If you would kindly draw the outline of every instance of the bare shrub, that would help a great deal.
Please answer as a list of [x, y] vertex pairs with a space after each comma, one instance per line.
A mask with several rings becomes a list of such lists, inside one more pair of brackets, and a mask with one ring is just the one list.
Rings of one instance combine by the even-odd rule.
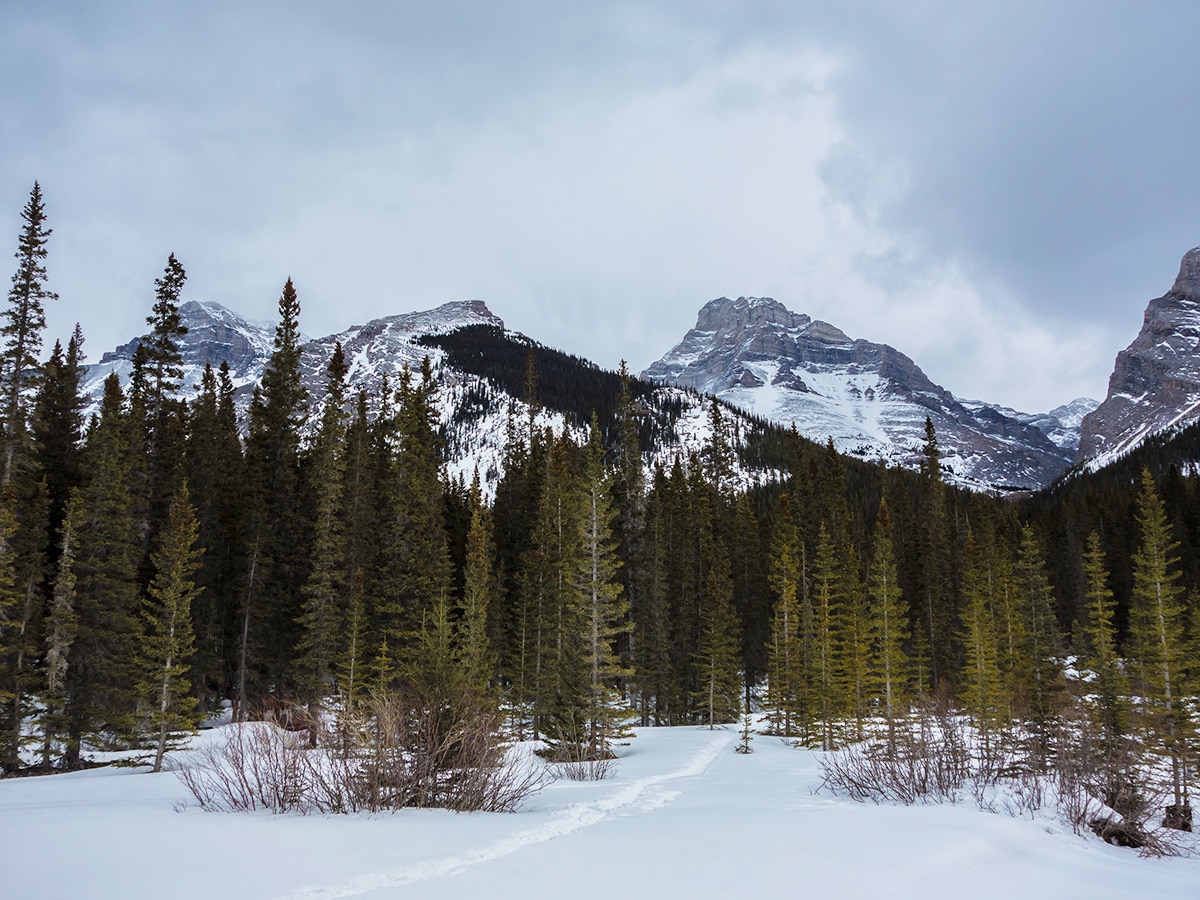
[[207, 810], [340, 813], [393, 810], [406, 807], [433, 807], [464, 811], [511, 811], [525, 798], [553, 780], [553, 775], [529, 754], [509, 753], [499, 736], [497, 714], [466, 699], [459, 705], [429, 705], [413, 694], [377, 698], [364, 713], [343, 715], [332, 729], [311, 730], [322, 746], [310, 747], [310, 734], [292, 734], [266, 722], [229, 727], [224, 740], [195, 751], [177, 774], [201, 807]]

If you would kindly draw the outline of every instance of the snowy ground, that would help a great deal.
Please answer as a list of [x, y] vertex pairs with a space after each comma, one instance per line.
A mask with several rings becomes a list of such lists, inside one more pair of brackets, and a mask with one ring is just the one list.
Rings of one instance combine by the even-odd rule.
[[1195, 898], [1200, 896], [1200, 859], [1143, 859], [1051, 822], [984, 813], [969, 805], [910, 807], [862, 805], [813, 791], [820, 781], [816, 755], [758, 735], [750, 755], [736, 754], [737, 732], [680, 728], [643, 730], [623, 752], [615, 777], [597, 783], [555, 782], [513, 814], [460, 814], [418, 810], [378, 816], [287, 816], [208, 813], [198, 810], [175, 775], [102, 768], [68, 775], [0, 780], [0, 896], [7, 898], [343, 898], [525, 898], [538, 896], [692, 898], [828, 896], [896, 898]]

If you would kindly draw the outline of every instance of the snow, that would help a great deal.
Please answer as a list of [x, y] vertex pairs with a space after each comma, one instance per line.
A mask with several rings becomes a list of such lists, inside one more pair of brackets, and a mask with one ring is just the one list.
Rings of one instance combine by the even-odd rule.
[[[476, 897], [503, 899], [551, 893], [580, 899], [606, 897], [912, 897], [1195, 898], [1200, 884], [1200, 858], [1143, 859], [1045, 818], [1032, 820], [982, 812], [970, 804], [904, 807], [863, 805], [819, 791], [819, 754], [759, 735], [749, 756], [735, 753], [737, 730], [644, 729], [623, 749], [615, 775], [603, 782], [556, 782], [511, 814], [458, 814], [425, 810], [375, 816], [284, 816], [200, 812], [174, 774], [105, 768], [66, 775], [0, 780], [0, 869], [5, 897], [176, 898], [294, 898], [298, 900]], [[216, 740], [216, 732], [204, 732], [198, 741]]]

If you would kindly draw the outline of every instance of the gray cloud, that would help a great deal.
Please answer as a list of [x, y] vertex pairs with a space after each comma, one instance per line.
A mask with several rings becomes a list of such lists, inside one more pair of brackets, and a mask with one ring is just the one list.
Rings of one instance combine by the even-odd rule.
[[1166, 290], [1195, 234], [1197, 127], [1189, 104], [1200, 74], [1190, 43], [1200, 24], [1191, 4], [1130, 5], [1082, 3], [988, 5], [731, 3], [432, 3], [208, 3], [7, 4], [1, 37], [0, 218], [15, 245], [19, 211], [34, 178], [42, 181], [54, 229], [49, 272], [62, 301], [49, 317], [56, 337], [81, 320], [93, 358], [141, 327], [166, 256], [174, 250], [189, 270], [189, 297], [219, 300], [252, 317], [271, 320], [282, 281], [291, 274], [300, 288], [305, 332], [323, 334], [363, 320], [467, 296], [483, 298], [516, 329], [612, 367], [622, 355], [642, 367], [678, 340], [703, 302], [719, 294], [765, 293], [861, 336], [896, 344], [953, 391], [1043, 409], [1082, 393], [1101, 394], [1115, 352], [1133, 337], [1145, 300]]

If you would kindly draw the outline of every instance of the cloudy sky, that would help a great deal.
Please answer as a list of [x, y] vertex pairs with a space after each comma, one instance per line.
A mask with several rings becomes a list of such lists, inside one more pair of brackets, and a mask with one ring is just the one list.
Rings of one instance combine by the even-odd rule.
[[640, 370], [680, 340], [703, 303], [717, 296], [766, 295], [863, 338], [895, 345], [953, 393], [1038, 411], [1086, 394], [1102, 399], [1115, 354], [1135, 336], [1147, 301], [1169, 289], [1184, 251], [1200, 243], [1199, 3], [1189, 2], [774, 2], [585, 3], [543, 2], [172, 2], [34, 3], [0, 0], [0, 240], [15, 250], [22, 207], [36, 178], [43, 187], [51, 227], [49, 279], [61, 298], [49, 312], [50, 342], [81, 322], [90, 359], [141, 331], [168, 253], [175, 252], [189, 273], [185, 299], [216, 300], [251, 318], [273, 321], [283, 280], [295, 278], [306, 334], [323, 335], [374, 318], [464, 298], [482, 298], [510, 327], [611, 368], [623, 357]]

